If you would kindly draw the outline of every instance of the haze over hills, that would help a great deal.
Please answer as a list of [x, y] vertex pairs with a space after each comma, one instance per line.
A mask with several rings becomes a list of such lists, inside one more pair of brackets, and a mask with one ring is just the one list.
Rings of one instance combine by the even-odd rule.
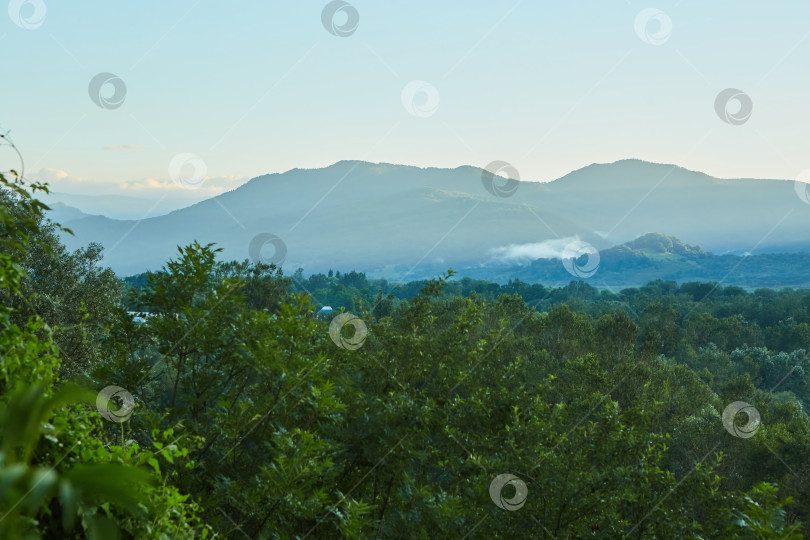
[[87, 215], [100, 215], [115, 219], [139, 219], [164, 215], [172, 211], [200, 201], [202, 197], [194, 199], [187, 203], [167, 198], [149, 198], [125, 195], [106, 194], [90, 195], [50, 191], [52, 192], [39, 197], [50, 206], [62, 205], [62, 209], [68, 207]]
[[48, 217], [55, 222], [64, 224], [73, 221], [89, 216], [90, 215], [74, 207], [61, 202], [49, 202], [50, 211], [48, 213]]
[[[566, 245], [578, 238], [601, 251], [651, 232], [660, 232], [715, 253], [762, 253], [810, 251], [810, 207], [797, 196], [793, 181], [743, 179], [725, 180], [670, 165], [628, 160], [607, 164], [593, 164], [549, 183], [521, 182], [513, 196], [497, 197], [484, 189], [481, 169], [469, 165], [447, 170], [345, 160], [323, 169], [300, 169], [258, 177], [232, 191], [167, 214], [138, 221], [86, 216], [63, 223], [76, 233], [63, 239], [73, 249], [95, 240], [106, 247], [105, 262], [121, 276], [159, 268], [176, 253], [176, 245], [213, 242], [224, 249], [224, 259], [248, 259], [251, 240], [262, 232], [277, 235], [286, 245], [285, 271], [290, 272], [301, 266], [307, 274], [332, 268], [355, 269], [389, 279], [418, 279], [452, 267], [465, 269], [474, 277], [500, 276], [529, 266], [533, 259], [559, 257]], [[273, 258], [273, 246], [266, 246], [261, 256]], [[614, 252], [603, 253], [603, 261], [609, 260]]]
[[560, 259], [541, 258], [522, 265], [491, 265], [475, 268], [460, 268], [460, 273], [503, 283], [511, 279], [554, 286], [563, 286], [575, 279], [581, 279], [596, 287], [638, 287], [655, 280], [686, 282], [715, 282], [724, 286], [732, 285], [752, 289], [764, 287], [810, 288], [810, 275], [806, 270], [810, 265], [810, 252], [772, 253], [744, 256], [728, 254], [716, 255], [705, 251], [699, 247], [685, 244], [678, 239], [661, 233], [650, 233], [632, 241], [600, 251], [593, 261], [584, 254], [566, 267]]

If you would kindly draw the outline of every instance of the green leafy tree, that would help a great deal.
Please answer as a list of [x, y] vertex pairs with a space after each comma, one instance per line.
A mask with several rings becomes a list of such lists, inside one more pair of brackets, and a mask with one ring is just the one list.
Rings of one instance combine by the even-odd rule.
[[25, 324], [18, 324], [16, 305], [36, 306], [36, 294], [24, 286], [28, 277], [24, 264], [32, 244], [44, 238], [39, 229], [46, 207], [28, 192], [47, 191], [47, 186], [26, 183], [20, 178], [10, 181], [0, 174], [0, 223], [2, 227], [0, 261], [0, 288], [8, 302], [0, 307], [0, 538], [65, 537], [115, 538], [121, 536], [146, 538], [207, 536], [210, 530], [198, 521], [193, 505], [188, 505], [174, 486], [160, 485], [144, 465], [153, 455], [133, 444], [117, 446], [107, 446], [98, 411], [84, 405], [95, 397], [96, 393], [60, 383], [59, 370], [61, 361], [52, 328], [37, 314], [29, 315]]

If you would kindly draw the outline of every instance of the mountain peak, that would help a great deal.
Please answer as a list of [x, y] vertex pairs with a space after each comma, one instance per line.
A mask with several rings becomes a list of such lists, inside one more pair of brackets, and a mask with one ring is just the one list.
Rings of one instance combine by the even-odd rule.
[[714, 180], [711, 176], [697, 171], [693, 171], [674, 164], [658, 163], [636, 159], [624, 159], [609, 163], [594, 163], [574, 171], [560, 178], [548, 183], [549, 187], [566, 190], [611, 190], [620, 189], [624, 190], [649, 189], [660, 184], [670, 187], [676, 184], [681, 187], [688, 186], [699, 187]]
[[621, 245], [633, 251], [642, 251], [650, 253], [663, 254], [673, 254], [685, 256], [704, 256], [708, 254], [700, 247], [686, 244], [678, 238], [661, 233], [648, 233]]

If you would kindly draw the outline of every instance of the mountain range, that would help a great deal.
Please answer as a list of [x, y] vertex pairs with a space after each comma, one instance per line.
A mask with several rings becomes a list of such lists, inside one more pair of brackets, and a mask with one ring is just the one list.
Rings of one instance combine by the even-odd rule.
[[[358, 269], [374, 277], [409, 280], [432, 276], [452, 266], [474, 277], [492, 277], [502, 280], [514, 275], [542, 275], [543, 259], [562, 268], [559, 258], [572, 241], [586, 242], [600, 252], [599, 276], [607, 273], [611, 261], [619, 261], [626, 251], [642, 253], [631, 242], [653, 232], [665, 233], [643, 241], [668, 238], [678, 246], [702, 246], [668, 254], [707, 264], [713, 257], [810, 251], [810, 208], [797, 193], [793, 180], [720, 179], [676, 166], [625, 159], [611, 164], [594, 164], [547, 183], [519, 181], [514, 191], [486, 189], [487, 172], [472, 166], [444, 169], [345, 161], [320, 169], [299, 169], [257, 177], [234, 190], [169, 213], [140, 220], [111, 219], [102, 215], [69, 215], [60, 207], [63, 223], [76, 234], [62, 237], [69, 249], [99, 241], [106, 248], [104, 262], [122, 276], [157, 269], [177, 253], [177, 245], [213, 242], [223, 249], [223, 258], [242, 260], [252, 256], [274, 261], [284, 254], [283, 266], [288, 273], [300, 267], [308, 273], [337, 269]], [[268, 234], [278, 238], [256, 248]], [[645, 256], [653, 260], [660, 256], [647, 249]], [[757, 258], [748, 256], [738, 270]]]
[[[105, 194], [91, 195], [52, 191], [40, 197], [43, 201], [57, 211], [54, 221], [71, 220], [90, 215], [101, 215], [116, 219], [130, 219], [135, 220], [163, 215], [186, 205], [174, 199], [141, 197], [126, 195]], [[58, 213], [62, 210], [67, 210], [71, 212], [67, 216]], [[198, 202], [206, 197], [193, 198], [190, 202]], [[85, 215], [77, 216], [76, 211]]]

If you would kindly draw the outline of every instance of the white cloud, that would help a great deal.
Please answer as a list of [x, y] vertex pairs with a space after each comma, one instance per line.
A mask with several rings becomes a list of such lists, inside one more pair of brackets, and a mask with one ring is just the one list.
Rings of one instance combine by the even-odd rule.
[[561, 259], [565, 249], [571, 242], [580, 239], [577, 237], [568, 237], [542, 241], [543, 242], [520, 244], [513, 244], [491, 249], [490, 253], [494, 258], [508, 262], [528, 263], [534, 260], [543, 258], [548, 259]]
[[[37, 173], [30, 175], [32, 179], [42, 182], [51, 182], [62, 181], [71, 177], [70, 176], [66, 171], [49, 168], [43, 168]], [[76, 181], [81, 181], [85, 180], [78, 177], [72, 177]]]
[[42, 182], [47, 182], [51, 191], [85, 195], [116, 194], [158, 199], [165, 196], [170, 199], [189, 200], [197, 200], [215, 196], [244, 184], [249, 179], [244, 176], [209, 176], [196, 187], [190, 188], [168, 178], [144, 178], [115, 183], [72, 175], [63, 170], [48, 168], [43, 168], [39, 172], [29, 175], [30, 179]]
[[49, 184], [47, 185], [51, 191], [92, 195], [116, 193], [117, 189], [114, 184], [94, 180], [90, 178], [72, 175], [63, 170], [51, 168], [42, 168], [37, 173], [26, 174], [27, 179]]
[[167, 192], [178, 194], [186, 194], [195, 198], [203, 196], [212, 197], [233, 189], [246, 182], [247, 178], [243, 176], [207, 176], [198, 185], [191, 187], [170, 179], [154, 178], [147, 178], [123, 182], [118, 186], [122, 191], [143, 193], [150, 192], [161, 196]]

